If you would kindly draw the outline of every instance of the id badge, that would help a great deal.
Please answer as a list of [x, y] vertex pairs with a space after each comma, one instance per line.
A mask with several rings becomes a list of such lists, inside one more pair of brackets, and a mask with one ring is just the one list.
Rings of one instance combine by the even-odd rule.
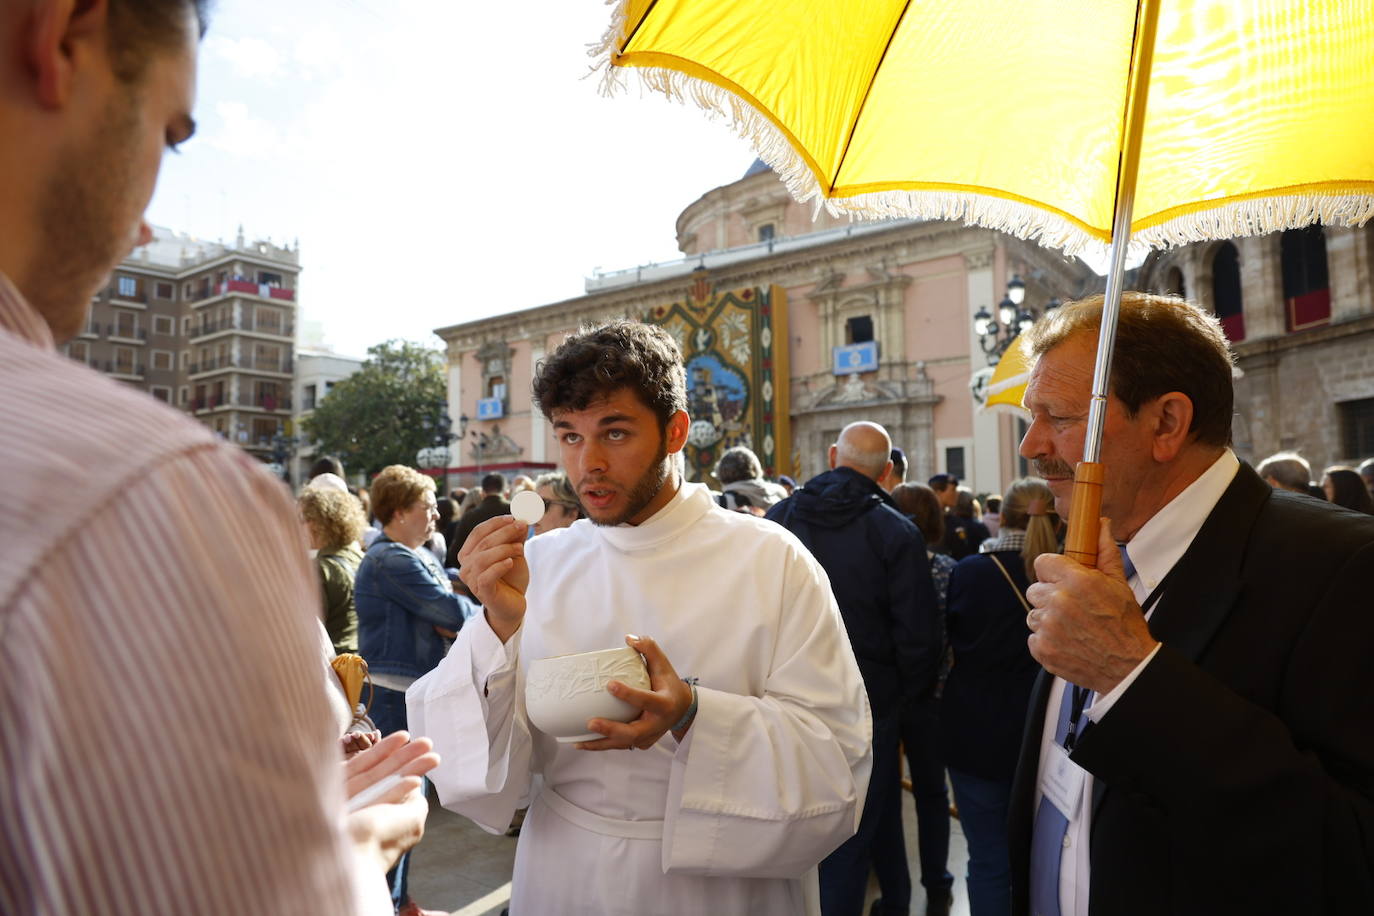
[[1062, 746], [1054, 742], [1050, 747], [1040, 769], [1039, 787], [1043, 795], [1071, 822], [1075, 819], [1081, 801], [1085, 775], [1085, 770], [1072, 761]]

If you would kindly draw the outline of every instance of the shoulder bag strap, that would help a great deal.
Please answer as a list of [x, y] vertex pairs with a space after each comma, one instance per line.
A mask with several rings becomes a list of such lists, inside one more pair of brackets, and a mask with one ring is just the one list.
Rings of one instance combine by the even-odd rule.
[[1024, 595], [1009, 574], [1006, 568], [994, 553], [989, 553], [988, 556], [995, 564], [1004, 577], [1026, 611], [1029, 615], [1031, 608]]

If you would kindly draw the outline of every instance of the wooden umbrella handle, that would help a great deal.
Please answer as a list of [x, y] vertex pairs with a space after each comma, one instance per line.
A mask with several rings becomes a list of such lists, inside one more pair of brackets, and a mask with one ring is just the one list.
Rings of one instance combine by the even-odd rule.
[[1101, 463], [1081, 462], [1076, 467], [1065, 547], [1065, 555], [1090, 568], [1096, 569], [1100, 512], [1105, 469]]

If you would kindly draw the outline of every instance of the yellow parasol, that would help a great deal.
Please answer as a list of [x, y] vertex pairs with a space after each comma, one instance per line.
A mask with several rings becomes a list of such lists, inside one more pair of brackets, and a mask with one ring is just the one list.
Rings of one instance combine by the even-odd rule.
[[985, 398], [980, 409], [998, 412], [1008, 412], [1021, 417], [1028, 417], [1028, 412], [1022, 405], [1031, 367], [1028, 355], [1022, 346], [1019, 334], [1009, 345], [989, 377], [984, 390]]
[[645, 85], [728, 117], [799, 199], [868, 218], [962, 219], [1081, 255], [1110, 246], [1110, 265], [1083, 463], [1077, 474], [1067, 554], [1094, 563], [1102, 468], [1097, 465], [1127, 246], [1162, 246], [1296, 228], [1315, 222], [1361, 225], [1374, 211], [1374, 3], [1338, 0], [820, 0], [621, 0], [600, 49], [610, 88], [634, 67]]

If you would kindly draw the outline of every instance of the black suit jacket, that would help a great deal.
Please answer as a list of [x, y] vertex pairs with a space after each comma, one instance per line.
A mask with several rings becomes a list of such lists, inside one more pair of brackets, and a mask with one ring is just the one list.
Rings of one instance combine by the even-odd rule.
[[[1374, 568], [1374, 520], [1299, 495], [1273, 491], [1244, 464], [1171, 574], [1149, 626], [1164, 646], [1108, 714], [1083, 734], [1071, 758], [1095, 776], [1090, 851], [1090, 910], [1094, 915], [1374, 913], [1374, 605], [1368, 588]], [[1033, 694], [1009, 814], [1014, 914], [1027, 913], [1032, 804], [1044, 716], [1052, 679], [1042, 673]]]
[[456, 568], [460, 566], [457, 559], [458, 554], [471, 531], [479, 524], [497, 516], [510, 514], [510, 504], [499, 494], [488, 494], [475, 506], [464, 514], [454, 530], [454, 536], [448, 544], [445, 562], [446, 567]]

